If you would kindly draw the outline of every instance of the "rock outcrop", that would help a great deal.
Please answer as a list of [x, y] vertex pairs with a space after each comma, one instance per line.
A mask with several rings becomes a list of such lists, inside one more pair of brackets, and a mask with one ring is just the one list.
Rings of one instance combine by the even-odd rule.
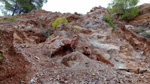
[[[102, 20], [104, 15], [109, 13], [105, 8], [99, 7], [94, 7], [90, 12], [85, 15], [83, 15], [76, 13], [75, 14], [65, 13], [66, 14], [48, 12], [43, 10], [37, 10], [31, 13], [25, 14], [20, 14], [13, 17], [22, 18], [17, 21], [9, 23], [0, 20], [0, 51], [2, 59], [0, 61], [0, 84], [73, 84], [121, 84], [137, 84], [141, 83], [145, 84], [149, 84], [150, 80], [150, 46], [150, 42], [149, 38], [142, 37], [142, 36], [134, 32], [134, 25], [141, 21], [135, 20], [140, 17], [140, 16], [128, 23], [133, 24], [133, 26], [125, 25], [121, 22], [115, 22], [115, 26], [117, 27], [116, 33], [106, 22]], [[60, 28], [56, 28], [56, 30], [51, 30], [52, 23], [59, 17], [63, 17], [68, 19], [69, 23], [70, 24], [60, 25]], [[145, 8], [141, 7], [142, 13], [146, 13]]]

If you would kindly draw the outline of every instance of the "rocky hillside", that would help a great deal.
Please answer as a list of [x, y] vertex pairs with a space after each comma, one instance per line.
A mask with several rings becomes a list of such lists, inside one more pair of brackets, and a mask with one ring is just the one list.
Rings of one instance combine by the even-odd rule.
[[[150, 84], [150, 39], [136, 32], [137, 25], [139, 28], [139, 23], [141, 23], [140, 27], [145, 29], [143, 30], [147, 32], [149, 28], [144, 26], [149, 20], [150, 15], [149, 13], [150, 5], [142, 5], [140, 7], [141, 11], [140, 15], [135, 18], [126, 25], [121, 22], [117, 21], [114, 23], [118, 31], [113, 31], [113, 29], [109, 26], [107, 22], [103, 21], [103, 16], [110, 13], [104, 8], [100, 7], [95, 7], [89, 12], [85, 15], [83, 15], [76, 13], [75, 14], [65, 13], [65, 14], [49, 12], [42, 10], [37, 10], [31, 13], [26, 14], [22, 14], [14, 16], [14, 18], [10, 17], [0, 17], [0, 84]], [[59, 17], [68, 19], [69, 24], [60, 24], [56, 30], [51, 29], [53, 22]]]

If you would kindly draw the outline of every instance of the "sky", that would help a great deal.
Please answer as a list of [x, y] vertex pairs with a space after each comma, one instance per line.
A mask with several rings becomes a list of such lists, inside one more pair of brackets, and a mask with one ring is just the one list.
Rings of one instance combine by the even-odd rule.
[[92, 9], [93, 7], [101, 5], [101, 6], [106, 7], [107, 7], [107, 4], [112, 1], [110, 0], [48, 0], [48, 3], [43, 6], [43, 9], [47, 9], [45, 10], [56, 12], [54, 11], [68, 12], [75, 13], [73, 12], [83, 13], [84, 14]]
[[[68, 12], [72, 13], [77, 12], [83, 14], [85, 14], [90, 11], [93, 7], [97, 6], [101, 6], [106, 8], [109, 2], [110, 4], [111, 0], [47, 0], [49, 1], [45, 4], [43, 4], [45, 5], [41, 8], [47, 11], [58, 12], [64, 13]], [[137, 4], [140, 5], [144, 3], [150, 3], [150, 0], [139, 0], [141, 1]], [[2, 15], [0, 11], [0, 16]]]
[[[48, 0], [48, 3], [43, 6], [43, 9], [48, 11], [52, 11], [55, 12], [55, 11], [64, 13], [68, 12], [72, 13], [76, 12], [80, 13], [85, 14], [90, 11], [93, 7], [97, 6], [101, 6], [106, 8], [108, 4], [109, 3], [113, 0]], [[150, 0], [139, 0], [141, 1], [137, 4], [140, 5], [144, 3], [150, 3]]]

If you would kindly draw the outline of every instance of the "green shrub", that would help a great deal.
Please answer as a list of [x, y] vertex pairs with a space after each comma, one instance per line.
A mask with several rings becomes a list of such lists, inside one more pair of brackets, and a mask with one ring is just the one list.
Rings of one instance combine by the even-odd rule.
[[128, 20], [132, 19], [139, 14], [140, 11], [138, 7], [135, 7], [139, 1], [140, 0], [114, 0], [110, 3], [109, 4], [107, 8], [110, 13], [114, 14], [115, 13], [121, 15], [118, 19], [120, 20], [121, 19], [128, 19]]
[[132, 8], [125, 12], [123, 12], [123, 15], [118, 19], [124, 19], [124, 18], [129, 20], [137, 16], [140, 11], [139, 8], [135, 7]]
[[147, 38], [150, 38], [150, 33], [148, 33], [145, 31], [141, 33], [143, 34], [142, 35]]
[[134, 28], [136, 29], [134, 31], [137, 33], [141, 33], [146, 31], [140, 27], [136, 27], [138, 28]]
[[150, 13], [150, 8], [146, 11], [149, 13]]
[[111, 17], [112, 16], [106, 15], [104, 15], [103, 20], [107, 22], [108, 22], [108, 24], [112, 27], [115, 32], [117, 29], [114, 25], [114, 23]]
[[53, 28], [49, 28], [49, 27], [45, 29], [43, 28], [42, 27], [42, 32], [43, 36], [45, 36], [47, 38], [53, 33], [54, 29]]
[[55, 29], [59, 24], [64, 23], [68, 24], [69, 23], [67, 19], [65, 18], [57, 18], [53, 24], [52, 22], [52, 27]]
[[150, 38], [150, 33], [149, 32], [145, 32], [147, 31], [143, 29], [139, 27], [137, 29], [136, 27], [134, 31], [137, 33], [142, 35], [147, 38]]

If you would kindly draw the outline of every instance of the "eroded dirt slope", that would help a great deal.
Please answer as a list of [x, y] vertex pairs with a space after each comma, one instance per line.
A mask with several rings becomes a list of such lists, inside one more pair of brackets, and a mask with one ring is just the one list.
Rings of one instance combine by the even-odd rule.
[[[0, 62], [0, 84], [137, 84], [141, 83], [145, 84], [149, 84], [150, 80], [150, 42], [148, 38], [145, 38], [137, 34], [131, 29], [120, 22], [115, 22], [115, 26], [118, 28], [117, 32], [114, 32], [110, 26], [106, 22], [102, 20], [104, 14], [110, 14], [104, 8], [100, 7], [95, 7], [90, 12], [85, 15], [77, 14], [78, 13], [72, 14], [67, 13], [65, 14], [48, 12], [43, 10], [37, 10], [31, 13], [27, 14], [21, 14], [14, 17], [21, 18], [21, 20], [15, 22], [9, 23], [0, 20], [0, 52], [3, 58]], [[53, 23], [57, 17], [64, 17], [69, 20], [69, 24], [65, 25], [59, 25], [60, 28], [58, 28], [54, 31], [48, 28], [52, 26], [52, 21]]]

